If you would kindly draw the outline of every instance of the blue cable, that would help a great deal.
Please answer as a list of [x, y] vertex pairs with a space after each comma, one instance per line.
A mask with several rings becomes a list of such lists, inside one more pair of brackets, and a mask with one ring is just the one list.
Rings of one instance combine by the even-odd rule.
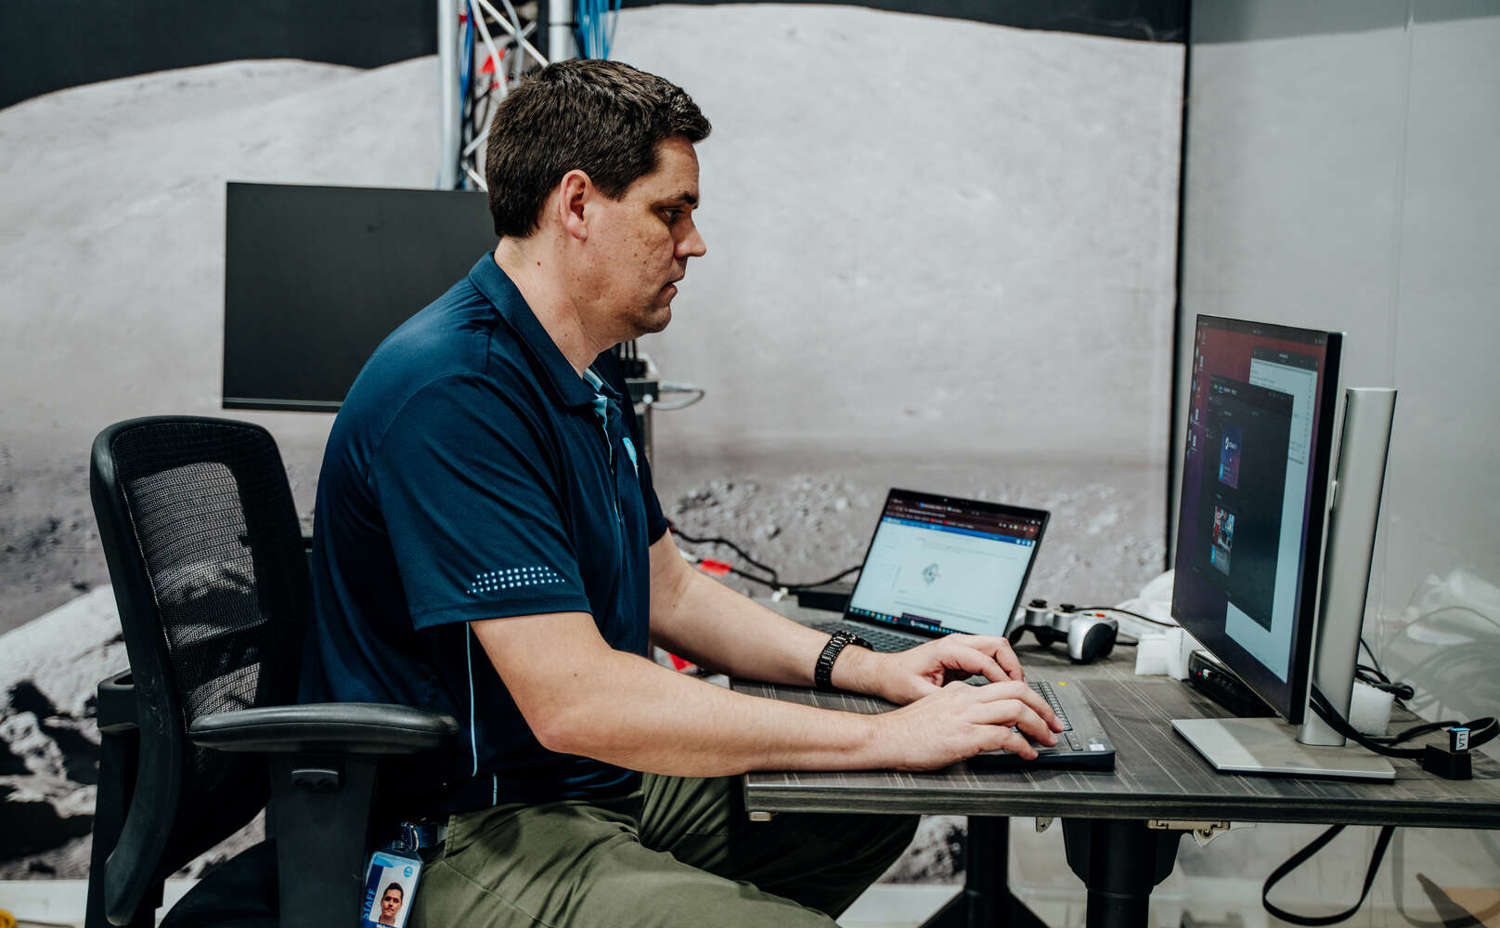
[[608, 59], [611, 53], [614, 29], [623, 0], [576, 0], [575, 14], [576, 24], [575, 39], [582, 57]]
[[475, 26], [472, 20], [472, 16], [465, 16], [462, 42], [464, 50], [459, 75], [460, 107], [460, 113], [472, 89], [473, 69], [473, 55]]

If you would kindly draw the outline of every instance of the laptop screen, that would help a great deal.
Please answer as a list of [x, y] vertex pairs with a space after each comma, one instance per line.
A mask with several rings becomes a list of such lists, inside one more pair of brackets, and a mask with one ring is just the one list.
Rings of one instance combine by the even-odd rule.
[[848, 617], [926, 631], [1002, 635], [1021, 597], [1049, 516], [1044, 511], [893, 489], [889, 493], [849, 604]]

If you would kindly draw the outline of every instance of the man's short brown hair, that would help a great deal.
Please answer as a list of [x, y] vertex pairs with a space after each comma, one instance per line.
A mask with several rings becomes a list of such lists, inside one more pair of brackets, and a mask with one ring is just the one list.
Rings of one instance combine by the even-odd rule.
[[652, 172], [657, 167], [657, 146], [666, 139], [680, 136], [695, 144], [708, 136], [711, 125], [685, 91], [664, 79], [615, 61], [577, 59], [554, 63], [532, 75], [500, 103], [489, 134], [486, 167], [489, 204], [498, 236], [527, 237], [536, 229], [544, 201], [568, 170], [581, 169], [606, 196], [618, 199], [635, 180]]

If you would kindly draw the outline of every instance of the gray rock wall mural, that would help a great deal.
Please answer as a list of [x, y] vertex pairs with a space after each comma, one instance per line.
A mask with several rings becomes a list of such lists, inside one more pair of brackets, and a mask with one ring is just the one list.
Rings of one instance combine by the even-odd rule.
[[[1182, 46], [1045, 32], [843, 7], [737, 5], [631, 9], [621, 15], [614, 56], [669, 77], [693, 93], [716, 126], [701, 150], [705, 257], [690, 266], [671, 329], [642, 343], [667, 378], [704, 387], [702, 403], [655, 417], [657, 488], [668, 513], [686, 532], [730, 536], [793, 582], [820, 578], [859, 562], [887, 487], [900, 486], [1049, 507], [1055, 516], [1030, 589], [1054, 599], [1120, 601], [1162, 569]], [[0, 878], [84, 875], [93, 792], [93, 684], [125, 662], [88, 499], [86, 457], [91, 437], [111, 421], [158, 412], [219, 415], [225, 182], [431, 187], [436, 174], [437, 64], [428, 57], [369, 71], [291, 61], [236, 62], [75, 88], [0, 110], [0, 394], [0, 806]], [[330, 415], [235, 412], [268, 426], [280, 442], [300, 509], [309, 514]], [[934, 818], [893, 878], [944, 879], [959, 865], [957, 821]]]

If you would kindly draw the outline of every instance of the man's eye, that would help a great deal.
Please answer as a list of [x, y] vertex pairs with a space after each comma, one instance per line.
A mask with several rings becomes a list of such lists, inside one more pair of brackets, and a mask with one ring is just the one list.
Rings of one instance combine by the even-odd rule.
[[665, 220], [670, 224], [675, 224], [682, 214], [682, 210], [669, 208], [664, 210], [663, 213]]

